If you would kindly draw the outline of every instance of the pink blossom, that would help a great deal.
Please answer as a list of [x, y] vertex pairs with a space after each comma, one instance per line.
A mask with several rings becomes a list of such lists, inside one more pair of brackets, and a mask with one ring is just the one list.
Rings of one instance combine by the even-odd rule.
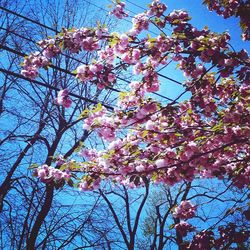
[[188, 201], [181, 201], [180, 205], [174, 209], [173, 216], [176, 218], [184, 219], [185, 220], [191, 218], [195, 216], [196, 206], [190, 203], [192, 202]]
[[127, 11], [126, 13], [124, 9], [125, 7], [125, 3], [123, 2], [119, 2], [121, 3], [116, 4], [115, 8], [109, 13], [113, 15], [114, 15], [119, 19], [121, 19], [128, 16], [128, 15]]
[[55, 103], [59, 105], [61, 105], [66, 108], [69, 108], [71, 106], [72, 102], [72, 101], [69, 96], [69, 93], [67, 89], [65, 89], [60, 91], [59, 92], [57, 98], [55, 99]]
[[146, 13], [149, 15], [154, 15], [158, 17], [161, 17], [166, 9], [167, 9], [167, 7], [164, 3], [160, 3], [160, 1], [158, 0], [153, 0], [149, 7], [151, 9]]
[[129, 33], [134, 36], [135, 35], [139, 34], [141, 31], [146, 30], [149, 28], [149, 18], [146, 13], [142, 13], [137, 15], [132, 19], [133, 27], [133, 28]]
[[55, 181], [59, 181], [63, 179], [69, 179], [71, 176], [69, 172], [67, 171], [62, 171], [53, 167], [47, 165], [43, 165], [34, 170], [34, 175], [37, 176], [43, 182], [47, 183], [51, 182], [55, 180]]
[[175, 228], [177, 232], [181, 234], [182, 238], [183, 237], [187, 236], [188, 232], [190, 232], [194, 230], [194, 227], [188, 223], [184, 221], [179, 222], [181, 223], [176, 224], [174, 228]]
[[158, 161], [157, 159], [155, 163], [157, 167], [157, 168], [161, 168], [166, 167], [166, 163], [164, 159], [158, 159]]
[[135, 169], [136, 169], [137, 172], [141, 172], [145, 171], [145, 166], [141, 164], [139, 165], [137, 165]]

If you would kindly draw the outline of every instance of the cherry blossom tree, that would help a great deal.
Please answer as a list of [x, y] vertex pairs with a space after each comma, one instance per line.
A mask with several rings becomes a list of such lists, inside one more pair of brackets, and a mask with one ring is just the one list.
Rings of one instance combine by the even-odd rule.
[[[156, 184], [161, 183], [173, 187], [183, 183], [191, 183], [198, 178], [205, 182], [209, 179], [228, 182], [228, 186], [244, 190], [249, 186], [250, 177], [249, 154], [249, 140], [250, 130], [249, 121], [250, 62], [247, 50], [235, 51], [230, 44], [230, 35], [226, 32], [220, 34], [213, 32], [208, 28], [198, 29], [191, 24], [191, 18], [185, 10], [168, 11], [166, 5], [157, 0], [153, 0], [147, 11], [134, 16], [131, 29], [124, 33], [110, 33], [106, 27], [99, 24], [96, 28], [80, 28], [64, 29], [53, 38], [48, 38], [39, 42], [40, 50], [31, 54], [24, 59], [22, 74], [32, 80], [39, 75], [41, 68], [48, 69], [60, 54], [66, 51], [72, 54], [78, 54], [84, 51], [97, 54], [98, 58], [77, 67], [73, 73], [84, 85], [95, 84], [98, 89], [110, 90], [118, 86], [122, 73], [131, 75], [128, 87], [120, 91], [118, 99], [113, 108], [106, 107], [100, 103], [94, 107], [83, 110], [80, 117], [84, 117], [83, 129], [97, 134], [103, 143], [103, 149], [83, 147], [81, 154], [87, 161], [74, 162], [65, 160], [59, 165], [45, 164], [36, 168], [34, 174], [43, 182], [52, 185], [75, 182], [77, 187], [83, 191], [101, 188], [103, 180], [132, 187], [145, 186], [149, 182]], [[244, 228], [239, 232], [234, 224], [229, 224], [223, 227], [218, 223], [211, 229], [205, 229], [195, 234], [192, 240], [184, 245], [182, 240], [177, 241], [179, 249], [197, 249], [226, 248], [234, 244], [242, 244], [248, 239], [248, 233]], [[154, 97], [153, 93], [159, 91], [163, 84], [161, 77], [170, 63], [176, 65], [178, 73], [182, 74], [184, 79], [180, 84], [182, 88], [182, 92], [166, 104]], [[195, 226], [185, 221], [194, 217], [200, 206], [187, 200], [187, 194], [170, 212], [173, 214], [177, 235], [184, 238]], [[68, 90], [62, 90], [56, 100], [56, 104], [71, 109], [74, 105], [74, 101]], [[123, 2], [117, 1], [112, 13], [120, 19], [128, 16]], [[238, 205], [239, 208], [248, 220], [249, 207]], [[223, 4], [224, 16], [239, 15], [234, 13], [225, 14], [232, 5]], [[158, 29], [159, 35], [153, 36], [147, 31], [153, 26]], [[215, 240], [213, 230], [220, 232], [220, 238]], [[106, 44], [105, 49], [101, 48], [101, 44]], [[229, 3], [236, 4], [237, 0]], [[168, 29], [172, 29], [170, 35]]]
[[242, 30], [242, 39], [245, 40], [250, 40], [250, 19], [249, 15], [250, 9], [250, 1], [248, 0], [238, 0], [226, 1], [218, 0], [214, 1], [208, 0], [206, 0], [202, 2], [207, 5], [209, 9], [209, 10], [214, 11], [218, 14], [223, 16], [224, 18], [228, 18], [232, 16], [239, 17], [240, 19], [240, 26]]

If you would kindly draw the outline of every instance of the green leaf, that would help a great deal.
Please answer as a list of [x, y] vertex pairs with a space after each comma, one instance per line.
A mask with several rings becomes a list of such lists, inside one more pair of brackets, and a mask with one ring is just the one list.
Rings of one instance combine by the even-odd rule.
[[136, 156], [140, 154], [142, 152], [139, 150], [137, 150], [131, 154], [134, 156]]
[[148, 130], [144, 130], [142, 134], [142, 138], [144, 138], [148, 135], [149, 131]]
[[180, 137], [183, 135], [180, 133], [175, 133], [175, 136]]
[[67, 167], [68, 169], [68, 165], [65, 163], [66, 164], [62, 164], [59, 169], [59, 170], [64, 171]]
[[120, 92], [119, 94], [119, 98], [123, 99], [125, 97], [128, 95], [128, 92]]
[[73, 186], [74, 188], [78, 188], [79, 184], [79, 181], [78, 183], [74, 183]]
[[185, 39], [186, 37], [187, 36], [183, 33], [179, 33], [181, 34], [178, 34], [178, 38], [181, 39]]
[[196, 50], [200, 52], [205, 50], [205, 47], [201, 47]]
[[109, 45], [112, 47], [117, 44], [117, 43], [119, 40], [119, 34], [117, 32], [113, 32], [111, 35], [112, 37], [109, 41]]
[[87, 117], [87, 116], [89, 113], [89, 109], [86, 109], [82, 111], [78, 118], [79, 119], [81, 119]]
[[157, 177], [157, 174], [154, 173], [151, 177], [151, 179], [153, 182], [156, 181]]
[[102, 108], [102, 104], [100, 103], [98, 103], [96, 107], [93, 109], [93, 113], [95, 113], [101, 110]]
[[27, 168], [29, 169], [33, 169], [39, 167], [39, 165], [35, 163], [33, 164], [32, 164]]
[[222, 130], [222, 127], [223, 125], [221, 121], [220, 123], [214, 126], [211, 130], [215, 132], [218, 131]]
[[176, 24], [180, 23], [180, 20], [176, 19], [177, 20], [172, 21], [172, 24]]
[[68, 168], [72, 171], [82, 168], [82, 167], [79, 163], [75, 161], [72, 161], [67, 163], [67, 168]]
[[97, 20], [96, 23], [98, 28], [102, 27], [101, 26], [101, 24], [99, 20]]
[[105, 159], [110, 159], [111, 157], [115, 152], [115, 150], [111, 150], [106, 154], [101, 157]]
[[73, 151], [77, 153], [81, 151], [80, 150], [84, 147], [84, 144], [81, 140], [79, 143], [79, 146]]
[[65, 41], [61, 41], [59, 44], [59, 48], [63, 50], [65, 49], [64, 42]]
[[203, 140], [207, 138], [206, 136], [202, 136], [195, 138], [194, 142], [195, 141], [199, 141]]

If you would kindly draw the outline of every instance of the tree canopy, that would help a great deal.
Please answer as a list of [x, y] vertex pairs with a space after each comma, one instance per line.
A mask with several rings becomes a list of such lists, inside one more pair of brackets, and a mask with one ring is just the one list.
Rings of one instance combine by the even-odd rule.
[[[246, 50], [236, 51], [230, 44], [230, 34], [226, 32], [220, 34], [212, 31], [207, 27], [200, 29], [193, 26], [189, 14], [183, 10], [168, 11], [167, 6], [159, 1], [154, 0], [145, 12], [135, 15], [132, 19], [132, 28], [125, 33], [109, 32], [107, 27], [99, 24], [94, 29], [89, 27], [64, 29], [53, 38], [47, 38], [38, 42], [40, 50], [24, 58], [22, 76], [35, 80], [41, 68], [46, 70], [53, 65], [53, 60], [63, 53], [78, 54], [86, 51], [98, 55], [94, 60], [79, 65], [72, 73], [83, 85], [94, 84], [98, 90], [111, 89], [117, 97], [117, 102], [112, 105], [99, 104], [83, 110], [78, 118], [84, 120], [83, 130], [97, 134], [103, 144], [103, 148], [89, 148], [83, 145], [80, 154], [86, 160], [82, 161], [61, 158], [56, 160], [55, 164], [45, 164], [36, 168], [33, 173], [45, 184], [61, 187], [66, 183], [83, 191], [100, 189], [103, 181], [109, 181], [114, 184], [120, 184], [130, 187], [146, 186], [150, 183], [162, 183], [171, 187], [183, 182], [190, 183], [197, 179], [216, 179], [225, 181], [230, 185], [242, 190], [249, 187], [250, 181], [249, 148], [250, 126], [249, 106], [250, 84], [250, 60]], [[190, 242], [185, 243], [181, 242], [183, 249], [203, 249], [207, 246], [212, 246], [218, 249], [225, 249], [233, 243], [242, 244], [247, 240], [249, 234], [246, 229], [238, 230], [234, 223], [216, 229], [221, 236], [217, 239], [213, 238], [213, 231], [208, 229], [197, 233]], [[209, 7], [225, 17], [239, 15], [245, 41], [249, 39], [249, 18], [242, 5], [249, 7], [249, 1], [204, 1]], [[175, 219], [175, 228], [180, 237], [185, 237], [189, 231], [193, 231], [195, 225], [191, 225], [187, 221], [195, 216], [198, 206], [186, 200], [184, 195], [182, 201], [170, 211]], [[170, 63], [175, 65], [177, 72], [183, 75], [184, 80], [180, 82], [165, 76], [170, 81], [181, 86], [182, 92], [174, 98], [155, 98], [152, 94], [159, 91], [164, 73]], [[62, 89], [55, 100], [55, 105], [60, 105], [70, 112], [76, 101], [76, 96], [67, 89]], [[117, 1], [111, 13], [120, 19], [128, 16], [123, 2]], [[241, 211], [249, 220], [249, 207], [240, 205], [228, 212]], [[116, 85], [122, 80], [128, 81], [128, 86], [123, 90], [117, 90]], [[148, 30], [152, 25], [157, 29], [158, 35], [149, 34]], [[86, 99], [90, 104], [94, 100]]]

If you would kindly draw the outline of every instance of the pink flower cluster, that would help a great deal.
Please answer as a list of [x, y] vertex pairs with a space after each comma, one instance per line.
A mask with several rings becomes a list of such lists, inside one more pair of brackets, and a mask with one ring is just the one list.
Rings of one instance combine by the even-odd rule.
[[100, 50], [97, 52], [100, 59], [101, 60], [105, 61], [106, 64], [112, 65], [112, 63], [113, 63], [116, 56], [115, 57], [115, 53], [114, 49], [109, 46], [106, 46], [105, 49]]
[[62, 105], [63, 107], [68, 108], [71, 106], [72, 102], [72, 101], [69, 96], [69, 93], [67, 89], [65, 89], [60, 91], [59, 92], [57, 98], [55, 99], [55, 103], [58, 105]]
[[55, 40], [53, 39], [48, 39], [37, 43], [43, 49], [42, 52], [38, 52], [32, 53], [27, 57], [25, 59], [22, 65], [23, 67], [23, 71], [22, 69], [21, 74], [28, 78], [33, 79], [37, 77], [39, 68], [47, 68], [50, 62], [48, 61], [53, 57], [54, 57], [60, 53], [60, 49], [55, 45]]
[[225, 247], [229, 242], [233, 242], [237, 244], [241, 244], [248, 240], [249, 236], [249, 230], [248, 232], [246, 227], [245, 231], [243, 228], [241, 231], [237, 231], [237, 226], [233, 223], [228, 223], [228, 225], [219, 227], [218, 230], [220, 234], [220, 238], [216, 239], [215, 244], [215, 245], [217, 248], [218, 249], [222, 249], [224, 245]]
[[[100, 105], [100, 108], [95, 109], [91, 111], [89, 116], [84, 120], [84, 124], [83, 127], [84, 129], [89, 130], [95, 128], [96, 128], [98, 135], [102, 138], [108, 141], [112, 141], [115, 137], [115, 128], [117, 127], [116, 122], [116, 120], [112, 119], [109, 115], [106, 108]], [[100, 128], [100, 129], [97, 128], [101, 127]]]
[[107, 32], [106, 28], [99, 27], [95, 29], [86, 28], [80, 29], [73, 29], [69, 30], [63, 29], [63, 31], [57, 35], [54, 39], [46, 39], [37, 43], [43, 51], [39, 52], [33, 53], [24, 60], [23, 65], [23, 70], [20, 72], [27, 77], [33, 79], [38, 76], [38, 72], [39, 68], [46, 68], [50, 65], [50, 60], [56, 56], [61, 53], [61, 48], [66, 49], [73, 53], [78, 53], [82, 49], [89, 51], [93, 51], [99, 49], [99, 44], [98, 42], [101, 37], [105, 36]]
[[164, 3], [160, 3], [160, 1], [158, 0], [153, 0], [151, 4], [149, 6], [149, 11], [146, 13], [151, 16], [161, 17], [164, 13], [166, 11], [167, 7]]
[[[77, 47], [87, 51], [94, 51], [98, 49], [99, 49], [99, 44], [97, 39], [88, 29], [81, 29], [75, 31], [72, 36], [73, 43], [77, 44], [78, 45]], [[96, 33], [97, 37], [102, 36], [103, 34], [103, 33], [100, 29], [96, 31]]]
[[194, 229], [194, 227], [188, 223], [184, 221], [179, 222], [181, 223], [176, 224], [174, 228], [175, 228], [177, 232], [181, 234], [182, 238], [183, 237], [187, 236], [188, 232], [192, 232]]
[[38, 177], [41, 181], [45, 183], [49, 183], [55, 181], [59, 181], [65, 179], [69, 179], [71, 176], [72, 175], [68, 172], [70, 171], [62, 171], [51, 166], [46, 165], [42, 165], [34, 170], [34, 175]]
[[56, 41], [55, 39], [46, 39], [39, 42], [38, 41], [38, 45], [42, 48], [42, 51], [33, 53], [27, 57], [25, 59], [22, 66], [23, 66], [23, 71], [22, 69], [21, 74], [28, 78], [33, 79], [37, 77], [39, 68], [43, 68], [42, 67], [46, 69], [50, 63], [49, 60], [57, 55], [62, 51], [55, 45]]
[[48, 59], [44, 56], [39, 53], [40, 52], [36, 52], [34, 53], [33, 53], [27, 57], [25, 59], [22, 65], [23, 69], [21, 72], [21, 74], [28, 78], [33, 79], [37, 77], [39, 73], [38, 74], [38, 69], [42, 67], [46, 67], [49, 63]]
[[98, 25], [98, 27], [96, 28], [85, 28], [77, 29], [73, 28], [68, 30], [63, 28], [62, 32], [58, 34], [55, 40], [57, 45], [62, 47], [62, 43], [64, 51], [66, 49], [73, 53], [77, 53], [82, 50], [90, 51], [94, 51], [98, 49], [99, 49], [99, 39], [100, 39], [107, 34], [107, 29]]
[[111, 14], [115, 16], [119, 19], [120, 19], [124, 18], [128, 16], [128, 14], [129, 13], [125, 12], [125, 4], [124, 2], [120, 2], [116, 4], [114, 8], [110, 13]]
[[78, 66], [76, 70], [77, 76], [80, 80], [84, 82], [89, 81], [93, 81], [96, 83], [97, 87], [101, 89], [108, 85], [112, 84], [115, 82], [116, 78], [115, 73], [114, 75], [111, 71], [111, 68], [102, 64], [103, 63], [96, 63], [88, 65], [82, 65]]
[[250, 40], [250, 21], [249, 16], [250, 6], [249, 1], [231, 0], [227, 1], [215, 0], [208, 0], [203, 2], [208, 5], [208, 9], [211, 11], [214, 11], [219, 15], [223, 16], [224, 18], [228, 18], [232, 16], [235, 16], [240, 18], [240, 25], [242, 29], [243, 33], [242, 34], [242, 39], [245, 40]]
[[54, 57], [60, 53], [61, 52], [60, 48], [58, 48], [56, 44], [56, 40], [54, 39], [46, 39], [44, 40], [43, 40], [39, 42], [38, 43], [39, 46], [43, 49], [42, 53], [46, 58], [50, 59]]
[[81, 191], [91, 191], [95, 189], [99, 188], [101, 180], [100, 178], [96, 179], [86, 178], [82, 180], [78, 185], [78, 189]]
[[240, 231], [236, 231], [237, 227], [235, 223], [229, 223], [225, 226], [219, 226], [218, 229], [219, 233], [219, 237], [217, 238], [216, 239], [214, 233], [210, 230], [204, 230], [194, 236], [192, 241], [191, 242], [188, 247], [188, 249], [201, 250], [210, 248], [219, 249], [227, 249], [233, 244], [241, 245], [249, 239], [249, 231], [245, 228], [241, 228], [241, 230]]
[[180, 205], [174, 209], [173, 215], [175, 218], [184, 219], [184, 220], [189, 219], [195, 216], [196, 208], [196, 206], [190, 203], [192, 202], [189, 201], [181, 201]]
[[140, 13], [142, 14], [135, 15], [133, 19], [132, 20], [133, 26], [131, 30], [129, 32], [130, 35], [135, 36], [142, 32], [144, 30], [148, 30], [149, 26], [149, 21], [150, 23], [148, 15], [145, 13]]
[[224, 3], [220, 3], [223, 1], [214, 0], [216, 1], [212, 0], [214, 1], [209, 2], [208, 6], [209, 10], [213, 10], [216, 11], [217, 14], [221, 15], [225, 18], [227, 18], [231, 16], [236, 14], [236, 12], [240, 5], [240, 1], [238, 0], [236, 0], [224, 1]]
[[195, 235], [188, 249], [197, 250], [211, 249], [211, 248], [214, 244], [214, 239], [213, 235], [214, 235], [212, 231], [205, 231], [205, 230], [199, 233], [200, 234]]
[[[138, 81], [134, 81], [130, 83], [130, 87], [135, 91], [131, 92], [124, 92], [120, 94], [120, 97], [118, 103], [118, 107], [122, 108], [120, 109], [125, 109], [125, 110], [129, 108], [134, 107], [139, 103], [141, 103], [144, 97], [145, 93], [144, 87], [143, 83], [137, 82]], [[125, 117], [124, 120], [126, 119]]]
[[127, 63], [133, 65], [131, 64], [136, 64], [139, 60], [141, 56], [140, 53], [142, 52], [138, 49], [131, 49], [133, 50], [128, 50], [127, 52], [123, 54], [121, 58], [122, 60], [123, 61]]
[[189, 19], [190, 21], [190, 18], [187, 12], [183, 10], [176, 10], [172, 12], [166, 17], [166, 20], [171, 24], [175, 25], [179, 23], [185, 24], [183, 23], [186, 23]]

